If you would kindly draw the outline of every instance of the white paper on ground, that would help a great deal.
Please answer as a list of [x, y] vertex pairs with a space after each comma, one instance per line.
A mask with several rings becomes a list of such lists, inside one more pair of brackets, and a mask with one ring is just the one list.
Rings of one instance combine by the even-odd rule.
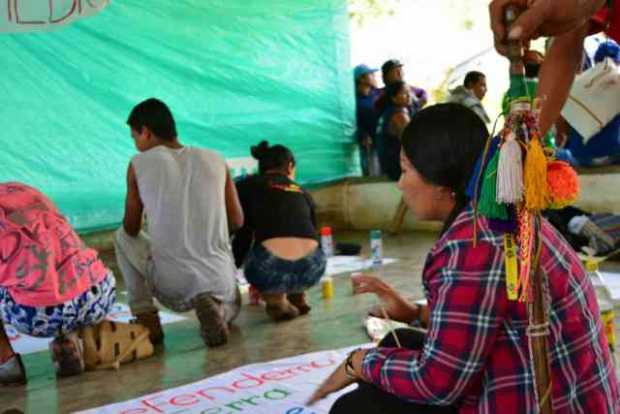
[[[43, 351], [48, 349], [48, 344], [54, 338], [37, 338], [19, 333], [12, 325], [4, 325], [14, 351], [21, 354], [26, 354]], [[108, 315], [108, 319], [120, 322], [127, 322], [132, 318], [128, 305], [121, 303], [116, 303], [113, 307], [112, 312]], [[161, 324], [168, 324], [186, 319], [179, 315], [167, 312], [160, 312]]]
[[314, 391], [335, 369], [355, 346], [338, 350], [317, 352], [268, 362], [249, 365], [187, 385], [155, 393], [124, 402], [112, 404], [80, 412], [79, 414], [160, 413], [164, 414], [181, 413], [185, 414], [202, 413], [221, 413], [240, 412], [247, 414], [326, 414], [337, 397], [343, 393], [352, 390], [352, 386], [332, 395], [309, 408], [305, 404]]

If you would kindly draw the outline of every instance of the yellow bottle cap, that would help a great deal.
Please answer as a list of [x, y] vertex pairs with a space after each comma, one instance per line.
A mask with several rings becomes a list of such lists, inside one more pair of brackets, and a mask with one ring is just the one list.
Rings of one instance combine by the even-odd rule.
[[596, 260], [588, 259], [585, 263], [586, 270], [590, 272], [598, 271], [599, 268], [598, 263]]

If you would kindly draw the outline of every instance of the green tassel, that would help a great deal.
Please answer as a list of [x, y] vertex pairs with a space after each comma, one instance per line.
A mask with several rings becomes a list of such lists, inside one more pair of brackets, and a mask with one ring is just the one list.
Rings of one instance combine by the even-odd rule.
[[492, 219], [500, 219], [505, 220], [509, 219], [508, 209], [507, 209], [506, 205], [497, 203], [496, 199], [497, 193], [497, 175], [499, 160], [499, 149], [490, 160], [484, 172], [480, 196], [478, 203], [478, 211], [485, 216]]

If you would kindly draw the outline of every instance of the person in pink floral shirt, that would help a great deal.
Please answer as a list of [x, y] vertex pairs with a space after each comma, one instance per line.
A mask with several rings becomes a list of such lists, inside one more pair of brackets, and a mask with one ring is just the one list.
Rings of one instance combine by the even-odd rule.
[[13, 351], [2, 323], [8, 323], [20, 332], [29, 336], [55, 338], [50, 345], [53, 360], [59, 376], [75, 375], [83, 372], [82, 344], [76, 333], [81, 327], [92, 325], [104, 319], [115, 301], [115, 280], [113, 275], [98, 258], [96, 251], [86, 247], [66, 219], [46, 196], [36, 189], [21, 183], [0, 183], [0, 385], [22, 384], [26, 382], [25, 370], [20, 356]]

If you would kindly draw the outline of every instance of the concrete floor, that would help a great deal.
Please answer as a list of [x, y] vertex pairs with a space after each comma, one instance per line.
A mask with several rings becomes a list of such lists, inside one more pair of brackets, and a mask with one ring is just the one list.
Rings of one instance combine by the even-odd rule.
[[[198, 323], [191, 312], [188, 320], [164, 326], [166, 348], [158, 350], [153, 358], [125, 365], [118, 371], [106, 371], [88, 372], [78, 377], [56, 379], [48, 352], [42, 352], [24, 356], [29, 382], [26, 387], [0, 388], [0, 413], [9, 408], [16, 408], [28, 413], [66, 413], [126, 400], [157, 391], [190, 383], [246, 364], [272, 360], [310, 352], [337, 348], [370, 342], [361, 323], [367, 309], [377, 301], [369, 295], [352, 296], [348, 275], [334, 278], [335, 297], [328, 301], [322, 299], [320, 287], [313, 288], [308, 294], [313, 310], [309, 315], [288, 322], [276, 324], [269, 321], [262, 306], [244, 306], [233, 331], [229, 344], [222, 348], [206, 349], [198, 333]], [[423, 298], [420, 277], [426, 253], [437, 237], [431, 233], [412, 233], [399, 236], [385, 236], [384, 241], [385, 256], [398, 258], [400, 262], [384, 267], [384, 277], [413, 299]], [[337, 241], [352, 241], [364, 244], [363, 254], [367, 253], [367, 232], [339, 233], [335, 234]], [[114, 260], [111, 254], [101, 254], [104, 261]], [[121, 294], [120, 301], [126, 300]]]
[[[246, 364], [272, 360], [309, 352], [336, 348], [369, 342], [361, 322], [367, 310], [377, 300], [370, 296], [352, 296], [348, 275], [334, 278], [336, 296], [330, 301], [322, 300], [319, 286], [309, 292], [310, 303], [313, 307], [311, 314], [285, 323], [276, 324], [269, 321], [262, 307], [245, 305], [237, 321], [228, 345], [222, 348], [206, 349], [197, 331], [198, 324], [192, 313], [187, 314], [188, 320], [164, 326], [166, 348], [158, 350], [153, 358], [122, 366], [119, 371], [106, 371], [90, 372], [78, 377], [56, 380], [47, 352], [28, 355], [24, 358], [29, 380], [28, 387], [12, 388], [0, 388], [0, 414], [11, 407], [30, 413], [62, 413], [85, 409], [126, 400], [157, 391], [190, 383]], [[398, 258], [400, 262], [384, 267], [384, 277], [413, 300], [423, 298], [420, 276], [427, 251], [433, 245], [436, 235], [432, 233], [411, 233], [398, 236], [385, 236], [384, 241], [385, 256]], [[367, 253], [367, 232], [344, 233], [336, 232], [337, 241], [354, 241], [364, 245], [363, 255]], [[604, 269], [620, 271], [620, 264], [604, 264]], [[113, 265], [113, 255], [104, 253], [102, 257]]]

